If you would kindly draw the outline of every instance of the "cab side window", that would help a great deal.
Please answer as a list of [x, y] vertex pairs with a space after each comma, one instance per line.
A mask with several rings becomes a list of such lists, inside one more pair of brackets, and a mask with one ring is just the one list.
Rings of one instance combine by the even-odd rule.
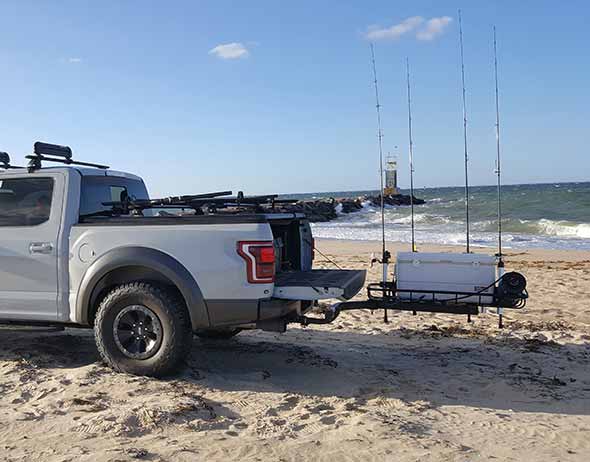
[[53, 195], [54, 183], [52, 178], [35, 178], [16, 178], [0, 180], [0, 227], [12, 227], [35, 226], [39, 225], [49, 220]]

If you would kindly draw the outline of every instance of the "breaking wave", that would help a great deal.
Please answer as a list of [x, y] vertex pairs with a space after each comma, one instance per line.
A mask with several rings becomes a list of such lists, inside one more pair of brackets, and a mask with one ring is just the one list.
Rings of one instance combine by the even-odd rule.
[[[504, 191], [503, 208], [505, 212], [502, 222], [505, 247], [520, 248], [532, 247], [564, 249], [590, 249], [590, 183], [565, 184], [558, 188], [553, 185], [531, 185], [507, 186]], [[427, 200], [427, 204], [416, 206], [414, 220], [418, 242], [442, 244], [465, 244], [465, 211], [461, 188], [438, 188], [422, 190], [415, 195]], [[365, 201], [360, 211], [348, 214], [342, 212], [342, 208], [337, 209], [338, 218], [330, 222], [313, 224], [315, 236], [323, 238], [362, 240], [381, 240], [381, 216], [379, 208]], [[497, 242], [497, 226], [495, 189], [491, 187], [473, 187], [472, 191], [470, 214], [471, 243], [476, 246], [495, 246]], [[388, 206], [385, 211], [386, 237], [390, 241], [411, 242], [411, 219], [409, 207]]]
[[590, 239], [590, 224], [586, 223], [577, 224], [564, 221], [557, 221], [545, 219], [540, 219], [536, 225], [542, 234], [557, 236], [574, 237]]

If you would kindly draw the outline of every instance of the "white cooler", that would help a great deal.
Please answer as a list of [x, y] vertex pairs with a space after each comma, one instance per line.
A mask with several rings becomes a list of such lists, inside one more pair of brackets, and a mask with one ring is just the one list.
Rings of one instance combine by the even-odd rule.
[[[395, 271], [398, 290], [422, 290], [435, 292], [434, 296], [436, 301], [454, 300], [453, 295], [436, 293], [436, 290], [454, 292], [478, 292], [491, 285], [493, 285], [481, 293], [491, 295], [482, 297], [480, 302], [490, 304], [493, 300], [492, 296], [494, 289], [493, 283], [497, 280], [497, 260], [495, 256], [476, 254], [436, 253], [399, 252], [397, 256]], [[403, 292], [397, 294], [400, 299], [418, 301], [421, 297], [425, 300], [432, 300], [432, 294], [427, 294]], [[478, 303], [480, 299], [476, 295], [458, 300], [463, 303]]]

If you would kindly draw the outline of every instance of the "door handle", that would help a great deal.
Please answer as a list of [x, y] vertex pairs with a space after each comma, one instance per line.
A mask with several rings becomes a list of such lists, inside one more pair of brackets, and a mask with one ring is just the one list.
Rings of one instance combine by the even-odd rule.
[[51, 254], [53, 250], [53, 244], [49, 242], [32, 242], [29, 246], [29, 250], [31, 254]]

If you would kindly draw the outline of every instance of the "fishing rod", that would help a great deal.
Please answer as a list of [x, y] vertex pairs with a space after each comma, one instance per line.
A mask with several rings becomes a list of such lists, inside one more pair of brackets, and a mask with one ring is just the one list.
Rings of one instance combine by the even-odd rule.
[[410, 70], [409, 65], [409, 59], [406, 57], [407, 83], [408, 115], [409, 148], [410, 179], [410, 195], [411, 217], [411, 232], [412, 252], [417, 252], [415, 241], [415, 230], [414, 207], [414, 187], [413, 176], [414, 172], [413, 161], [413, 148], [412, 125], [411, 102]]
[[462, 28], [461, 10], [458, 10], [459, 32], [460, 46], [461, 66], [462, 88], [463, 118], [464, 151], [465, 184], [465, 197], [466, 219], [466, 252], [470, 254], [470, 228], [469, 205], [469, 192], [468, 169], [468, 154], [467, 131], [467, 121], [466, 98], [465, 78], [464, 61], [463, 33]]
[[[496, 29], [494, 24], [493, 29], [494, 66], [495, 88], [496, 125], [495, 123], [496, 133], [496, 148], [497, 154], [496, 163], [497, 185], [498, 241], [498, 276], [504, 276], [504, 263], [502, 257], [502, 218], [501, 195], [501, 164], [500, 135], [499, 99], [498, 80], [497, 50]], [[499, 324], [500, 328], [503, 327], [503, 308], [498, 307]]]
[[498, 257], [502, 260], [502, 214], [501, 191], [501, 160], [500, 137], [500, 127], [499, 104], [498, 75], [497, 50], [496, 29], [497, 27], [493, 26], [493, 37], [494, 59], [495, 92], [496, 120], [495, 129], [496, 127], [496, 148], [497, 152], [496, 165], [497, 183], [498, 231]]
[[[381, 115], [379, 98], [377, 74], [376, 67], [374, 50], [374, 46], [371, 42], [370, 46], [372, 65], [374, 79], [377, 119], [378, 136], [379, 156], [380, 188], [380, 196], [381, 200], [380, 204], [381, 212], [382, 249], [382, 258], [380, 263], [382, 264], [382, 282], [383, 290], [385, 290], [387, 284], [388, 268], [390, 258], [390, 254], [386, 249], [385, 224], [384, 203], [383, 156], [382, 139], [383, 137], [381, 123]], [[388, 317], [387, 308], [384, 311], [384, 322], [388, 324]]]

